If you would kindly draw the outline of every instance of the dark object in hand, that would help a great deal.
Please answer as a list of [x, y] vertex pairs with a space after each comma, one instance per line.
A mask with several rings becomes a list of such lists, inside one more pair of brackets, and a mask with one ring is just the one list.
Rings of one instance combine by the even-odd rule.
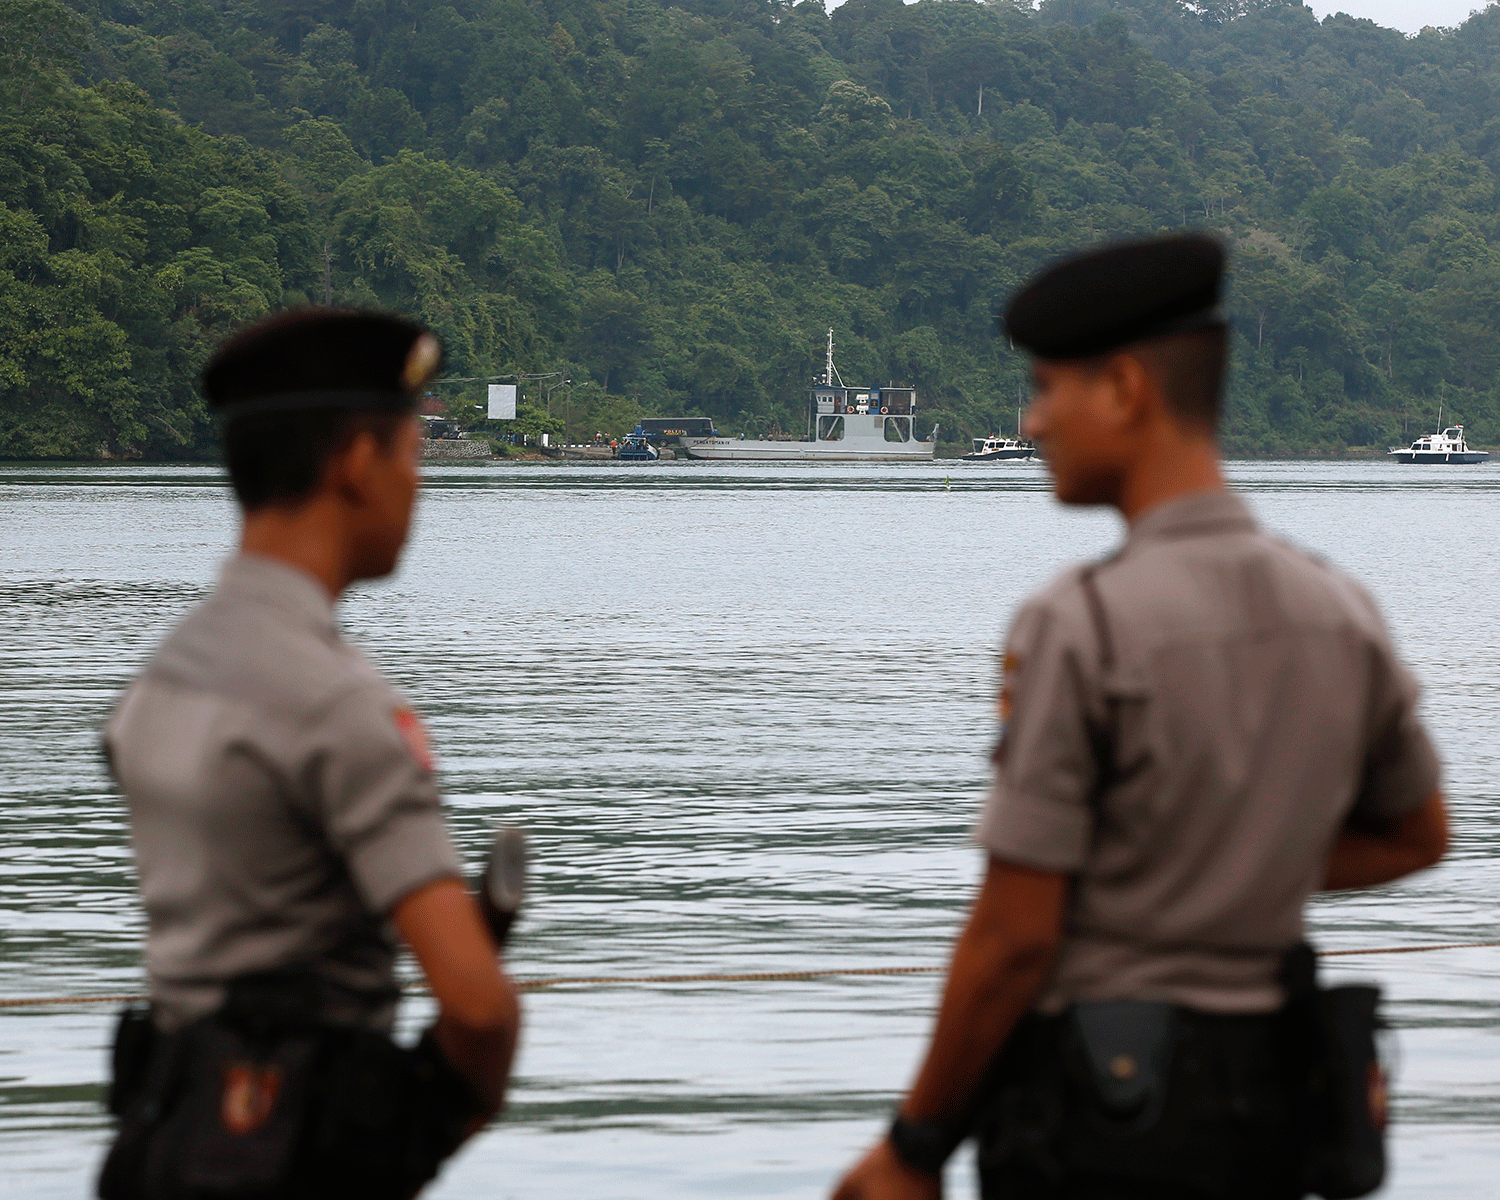
[[491, 847], [484, 869], [475, 886], [481, 911], [488, 927], [498, 946], [503, 947], [521, 906], [525, 888], [527, 858], [525, 836], [521, 830], [508, 828], [500, 831]]

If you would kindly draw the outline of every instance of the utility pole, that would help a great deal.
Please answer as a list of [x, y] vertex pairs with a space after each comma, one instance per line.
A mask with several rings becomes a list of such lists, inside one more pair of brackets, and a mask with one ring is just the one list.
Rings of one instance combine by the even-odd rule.
[[[544, 384], [545, 400], [547, 414], [550, 418], [550, 400], [552, 393], [562, 387], [568, 387], [567, 406], [564, 411], [570, 416], [571, 387], [573, 381], [569, 378], [561, 378], [559, 382], [548, 387]], [[565, 416], [565, 428], [564, 437], [566, 442], [568, 420], [568, 416]], [[557, 377], [562, 373], [550, 373], [547, 377]]]
[[323, 247], [324, 269], [324, 307], [331, 307], [332, 301], [331, 266], [331, 252], [329, 243], [326, 239]]

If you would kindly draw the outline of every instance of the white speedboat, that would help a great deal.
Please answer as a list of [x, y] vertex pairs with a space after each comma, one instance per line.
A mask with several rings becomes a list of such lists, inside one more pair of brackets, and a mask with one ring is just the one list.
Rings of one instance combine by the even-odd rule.
[[1029, 441], [992, 435], [986, 438], [973, 438], [974, 449], [972, 453], [961, 456], [961, 461], [982, 462], [988, 461], [1030, 459], [1036, 452], [1036, 446]]
[[698, 459], [766, 461], [930, 461], [934, 455], [937, 432], [936, 424], [925, 441], [917, 439], [914, 429], [916, 401], [915, 388], [895, 386], [864, 388], [846, 386], [833, 363], [833, 334], [829, 329], [825, 373], [814, 378], [809, 397], [809, 428], [806, 440], [753, 440], [720, 436], [678, 436], [676, 443], [688, 457]]
[[1460, 425], [1446, 428], [1440, 433], [1425, 436], [1413, 442], [1409, 448], [1393, 448], [1389, 453], [1398, 463], [1425, 463], [1470, 464], [1485, 462], [1490, 455], [1487, 451], [1468, 449], [1463, 433], [1464, 427]]

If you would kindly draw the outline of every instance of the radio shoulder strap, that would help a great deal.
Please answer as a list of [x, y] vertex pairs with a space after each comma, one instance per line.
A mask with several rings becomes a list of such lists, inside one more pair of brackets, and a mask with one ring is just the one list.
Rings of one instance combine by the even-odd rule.
[[[1090, 738], [1096, 766], [1096, 782], [1090, 802], [1098, 819], [1104, 794], [1114, 781], [1116, 773], [1114, 747], [1115, 700], [1107, 694], [1103, 724], [1092, 728]], [[1115, 646], [1097, 580], [1098, 564], [1084, 568], [1080, 580], [1098, 648], [1100, 673], [1104, 676], [1112, 673], [1116, 664]]]

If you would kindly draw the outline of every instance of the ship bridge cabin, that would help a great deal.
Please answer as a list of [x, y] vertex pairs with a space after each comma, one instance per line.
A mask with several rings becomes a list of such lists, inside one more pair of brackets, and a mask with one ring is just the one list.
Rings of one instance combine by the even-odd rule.
[[915, 405], [915, 390], [909, 387], [861, 388], [829, 385], [819, 381], [812, 386], [812, 399], [818, 415], [848, 413], [853, 414], [912, 415]]
[[827, 374], [814, 378], [810, 393], [814, 420], [811, 438], [818, 442], [873, 439], [885, 442], [904, 443], [913, 439], [912, 419], [916, 403], [915, 389], [908, 387], [861, 388], [829, 383]]

